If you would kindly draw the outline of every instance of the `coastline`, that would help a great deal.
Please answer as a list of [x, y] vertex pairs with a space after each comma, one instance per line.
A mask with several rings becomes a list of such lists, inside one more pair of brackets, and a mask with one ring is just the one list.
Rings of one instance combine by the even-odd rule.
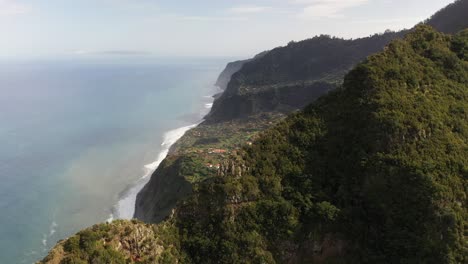
[[144, 165], [144, 169], [145, 173], [140, 179], [135, 182], [133, 186], [124, 192], [117, 204], [113, 207], [113, 212], [107, 221], [111, 221], [115, 219], [132, 219], [134, 214], [135, 208], [136, 196], [149, 180], [152, 174], [168, 154], [171, 146], [179, 139], [184, 135], [186, 131], [198, 125], [199, 123], [194, 124], [186, 126], [171, 130], [167, 132], [163, 136], [163, 143], [161, 144], [162, 148], [157, 158], [154, 162]]
[[[123, 193], [120, 197], [119, 201], [112, 208], [112, 212], [106, 222], [111, 222], [114, 220], [120, 219], [129, 220], [134, 218], [135, 210], [136, 198], [138, 194], [149, 181], [151, 176], [158, 167], [162, 161], [166, 158], [170, 151], [172, 146], [188, 131], [193, 128], [194, 128], [204, 121], [204, 118], [203, 118], [194, 124], [189, 125], [170, 130], [164, 133], [163, 136], [162, 148], [154, 162], [144, 165], [143, 168], [144, 172], [142, 177], [140, 178], [127, 189], [123, 191]], [[220, 93], [219, 87], [215, 86], [217, 88], [212, 95], [205, 96], [203, 97], [211, 99], [209, 103], [203, 103], [203, 108], [201, 114], [205, 117], [209, 113], [215, 100], [214, 95]]]

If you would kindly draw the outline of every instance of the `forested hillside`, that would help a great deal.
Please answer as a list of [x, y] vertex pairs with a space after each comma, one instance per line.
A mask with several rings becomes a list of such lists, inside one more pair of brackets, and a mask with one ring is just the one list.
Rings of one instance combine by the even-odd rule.
[[[116, 263], [130, 262], [171, 263], [466, 263], [467, 247], [465, 237], [468, 216], [466, 192], [468, 169], [468, 29], [453, 36], [440, 33], [427, 26], [420, 25], [402, 40], [395, 40], [381, 52], [367, 58], [347, 74], [341, 87], [308, 106], [305, 110], [291, 115], [272, 129], [267, 130], [235, 154], [235, 166], [229, 166], [216, 176], [194, 183], [193, 193], [179, 204], [168, 219], [154, 228], [134, 247], [124, 248], [116, 242], [124, 232], [114, 224], [103, 225], [86, 231], [86, 236], [79, 236], [58, 245], [47, 259], [51, 263], [79, 263], [84, 260], [90, 262], [103, 257]], [[136, 223], [123, 229], [131, 235], [141, 224]], [[146, 254], [148, 244], [157, 246], [156, 251]]]
[[372, 56], [352, 70], [346, 77], [342, 88], [325, 97], [268, 131], [250, 147], [246, 148], [245, 164], [250, 172], [240, 177], [218, 178], [200, 185], [197, 193], [180, 207], [178, 217], [182, 238], [182, 247], [195, 263], [244, 262], [310, 262], [322, 263], [326, 260], [337, 260], [331, 263], [465, 263], [467, 249], [464, 235], [468, 218], [466, 189], [468, 170], [468, 30], [453, 37], [439, 33], [426, 26], [420, 26], [403, 40], [394, 41], [381, 53]]

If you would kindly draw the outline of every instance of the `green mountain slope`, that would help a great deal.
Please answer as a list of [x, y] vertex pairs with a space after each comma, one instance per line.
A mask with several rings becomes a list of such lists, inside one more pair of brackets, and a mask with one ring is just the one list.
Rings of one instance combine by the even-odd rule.
[[216, 179], [203, 184], [192, 198], [181, 207], [179, 217], [183, 238], [182, 246], [196, 263], [237, 262], [302, 262], [324, 263], [327, 259], [335, 263], [465, 263], [467, 249], [464, 234], [468, 220], [466, 191], [468, 171], [468, 55], [468, 30], [452, 38], [424, 26], [420, 26], [403, 40], [395, 41], [382, 52], [367, 59], [346, 76], [343, 88], [325, 97], [266, 133], [247, 150], [245, 165], [250, 171], [245, 176]]
[[346, 75], [343, 86], [258, 136], [251, 145], [234, 155], [235, 159], [216, 176], [194, 183], [192, 194], [178, 205], [169, 219], [155, 226], [157, 230], [147, 236], [149, 242], [161, 245], [160, 254], [143, 255], [138, 247], [123, 250], [117, 242], [123, 234], [115, 224], [109, 224], [104, 231], [98, 227], [98, 235], [89, 234], [90, 239], [79, 237], [76, 247], [57, 245], [54, 263], [78, 263], [85, 255], [87, 261], [105, 257], [118, 261], [136, 263], [140, 260], [157, 263], [466, 263], [467, 246], [465, 237], [468, 215], [467, 207], [468, 145], [468, 29], [454, 36], [442, 34], [426, 26], [419, 26], [402, 40], [395, 40], [381, 52], [366, 59]]

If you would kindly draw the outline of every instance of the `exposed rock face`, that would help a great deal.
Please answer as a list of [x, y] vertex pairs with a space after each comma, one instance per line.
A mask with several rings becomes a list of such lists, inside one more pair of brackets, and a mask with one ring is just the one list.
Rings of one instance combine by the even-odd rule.
[[165, 237], [160, 235], [171, 228], [171, 224], [156, 226], [135, 221], [123, 221], [119, 220], [111, 223], [96, 225], [77, 234], [65, 240], [60, 241], [50, 252], [46, 258], [37, 264], [83, 263], [165, 263], [168, 254], [173, 257], [171, 263], [178, 263], [178, 249], [173, 245], [169, 244], [165, 241]]
[[235, 161], [234, 159], [229, 159], [220, 164], [220, 166], [218, 170], [217, 169], [217, 174], [218, 176], [227, 177], [232, 177], [241, 178], [243, 174], [247, 172], [248, 171], [248, 167], [243, 163], [239, 161]]

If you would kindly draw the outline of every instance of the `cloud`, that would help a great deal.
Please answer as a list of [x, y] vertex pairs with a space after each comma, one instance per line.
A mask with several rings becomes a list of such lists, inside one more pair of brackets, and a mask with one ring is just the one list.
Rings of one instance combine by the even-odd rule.
[[159, 8], [158, 4], [154, 1], [148, 0], [102, 0], [110, 5], [116, 6], [115, 5], [125, 8], [138, 9], [145, 9], [158, 10]]
[[11, 0], [0, 0], [0, 16], [11, 16], [25, 14], [29, 13], [31, 10], [31, 6], [25, 4], [17, 3], [17, 1]]
[[178, 20], [189, 21], [244, 21], [248, 19], [245, 17], [223, 16], [225, 17], [211, 16], [191, 16], [177, 15], [173, 15], [175, 16], [170, 17]]
[[85, 50], [75, 50], [71, 52], [73, 53], [71, 54], [80, 55], [90, 54], [91, 53]]
[[350, 23], [363, 24], [384, 24], [395, 25], [404, 23], [408, 23], [412, 26], [417, 23], [425, 20], [427, 18], [423, 16], [419, 16], [417, 17], [406, 17], [382, 19], [372, 19], [356, 20], [350, 21]]
[[140, 50], [115, 50], [95, 51], [79, 50], [75, 50], [71, 52], [76, 55], [107, 55], [128, 56], [142, 56], [151, 55], [152, 53], [148, 51]]
[[164, 18], [169, 20], [184, 21], [193, 21], [197, 22], [212, 21], [243, 21], [248, 20], [247, 17], [239, 16], [209, 16], [211, 15], [203, 16], [192, 15], [174, 14], [166, 14], [168, 15], [159, 16], [159, 18]]
[[102, 51], [96, 53], [98, 54], [107, 55], [121, 55], [134, 56], [138, 56], [151, 55], [152, 53], [148, 51], [140, 50], [110, 50], [106, 51]]
[[237, 7], [233, 7], [229, 9], [229, 12], [236, 13], [243, 13], [241, 14], [250, 13], [258, 13], [266, 11], [271, 9], [271, 7], [265, 6], [239, 6]]
[[342, 17], [342, 11], [348, 8], [359, 6], [366, 4], [370, 0], [294, 0], [293, 2], [297, 4], [304, 4], [306, 5], [303, 10], [299, 17], [305, 19], [333, 18]]

